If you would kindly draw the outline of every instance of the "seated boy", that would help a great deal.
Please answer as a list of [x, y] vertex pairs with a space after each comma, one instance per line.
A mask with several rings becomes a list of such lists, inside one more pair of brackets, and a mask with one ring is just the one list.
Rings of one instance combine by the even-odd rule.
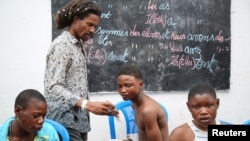
[[164, 111], [157, 101], [156, 101], [146, 94], [143, 91], [144, 84], [141, 70], [136, 66], [132, 65], [127, 65], [123, 67], [122, 67], [119, 72], [117, 77], [117, 81], [118, 89], [119, 93], [124, 100], [131, 100], [132, 104], [132, 107], [135, 113], [135, 117], [136, 121], [139, 131], [138, 136], [139, 134], [139, 141], [168, 141], [169, 137], [168, 128], [168, 124], [166, 116]]
[[39, 92], [35, 90], [31, 89], [27, 89], [27, 90], [22, 91], [16, 98], [14, 107], [15, 117], [13, 117], [9, 118], [6, 122], [1, 125], [0, 126], [0, 141], [55, 141], [59, 141], [59, 137], [57, 132], [53, 127], [53, 126], [47, 123], [44, 123], [46, 114], [47, 112], [47, 104], [45, 99], [43, 95]]
[[200, 84], [191, 88], [188, 94], [188, 100], [186, 104], [188, 108], [188, 109], [192, 115], [193, 119], [191, 122], [185, 123], [175, 128], [170, 134], [170, 140], [173, 141], [207, 141], [208, 131], [207, 133], [208, 128], [208, 124], [209, 125], [223, 124], [216, 120], [217, 110], [219, 106], [219, 100], [216, 95], [214, 88], [208, 85], [204, 84]]

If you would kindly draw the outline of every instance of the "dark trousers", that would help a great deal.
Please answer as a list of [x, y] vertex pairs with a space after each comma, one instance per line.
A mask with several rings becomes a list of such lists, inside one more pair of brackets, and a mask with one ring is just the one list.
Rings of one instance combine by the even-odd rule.
[[69, 131], [70, 141], [87, 141], [88, 139], [88, 133], [81, 133], [74, 129], [68, 128], [67, 127], [68, 133]]

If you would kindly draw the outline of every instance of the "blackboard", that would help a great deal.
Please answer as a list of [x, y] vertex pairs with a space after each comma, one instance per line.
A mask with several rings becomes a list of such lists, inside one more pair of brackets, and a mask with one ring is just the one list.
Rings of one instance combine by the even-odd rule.
[[[124, 64], [136, 64], [143, 70], [145, 85], [144, 91], [184, 91], [189, 89], [193, 85], [200, 82], [209, 84], [218, 90], [226, 90], [230, 89], [230, 65], [231, 43], [230, 18], [231, 0], [134, 0], [96, 0], [95, 2], [101, 6], [102, 11], [101, 22], [93, 39], [88, 42], [88, 52], [89, 86], [91, 92], [104, 92], [117, 91], [116, 75], [120, 67]], [[52, 0], [52, 19], [57, 9], [69, 1]], [[54, 29], [55, 25], [53, 20], [52, 29], [53, 39], [61, 32]]]

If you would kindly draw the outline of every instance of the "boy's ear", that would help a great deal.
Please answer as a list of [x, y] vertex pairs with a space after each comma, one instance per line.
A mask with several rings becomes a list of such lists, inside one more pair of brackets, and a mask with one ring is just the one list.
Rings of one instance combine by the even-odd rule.
[[220, 99], [218, 97], [216, 100], [217, 106], [217, 110], [219, 108], [220, 104]]
[[141, 81], [139, 83], [142, 88], [144, 84], [144, 83], [145, 82]]
[[14, 110], [15, 114], [21, 113], [19, 112], [23, 109], [20, 105], [16, 105]]
[[23, 107], [19, 105], [16, 105], [15, 108], [15, 112], [14, 110], [16, 119], [20, 119], [18, 118], [22, 117], [22, 115]]
[[187, 107], [190, 112], [190, 107], [188, 102], [187, 100], [186, 105]]

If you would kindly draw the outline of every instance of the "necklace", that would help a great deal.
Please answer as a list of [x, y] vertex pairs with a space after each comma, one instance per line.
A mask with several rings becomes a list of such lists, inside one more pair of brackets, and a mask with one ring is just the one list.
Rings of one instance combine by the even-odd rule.
[[10, 124], [8, 137], [9, 141], [14, 141], [13, 138], [12, 128], [12, 124], [13, 122], [10, 123]]

